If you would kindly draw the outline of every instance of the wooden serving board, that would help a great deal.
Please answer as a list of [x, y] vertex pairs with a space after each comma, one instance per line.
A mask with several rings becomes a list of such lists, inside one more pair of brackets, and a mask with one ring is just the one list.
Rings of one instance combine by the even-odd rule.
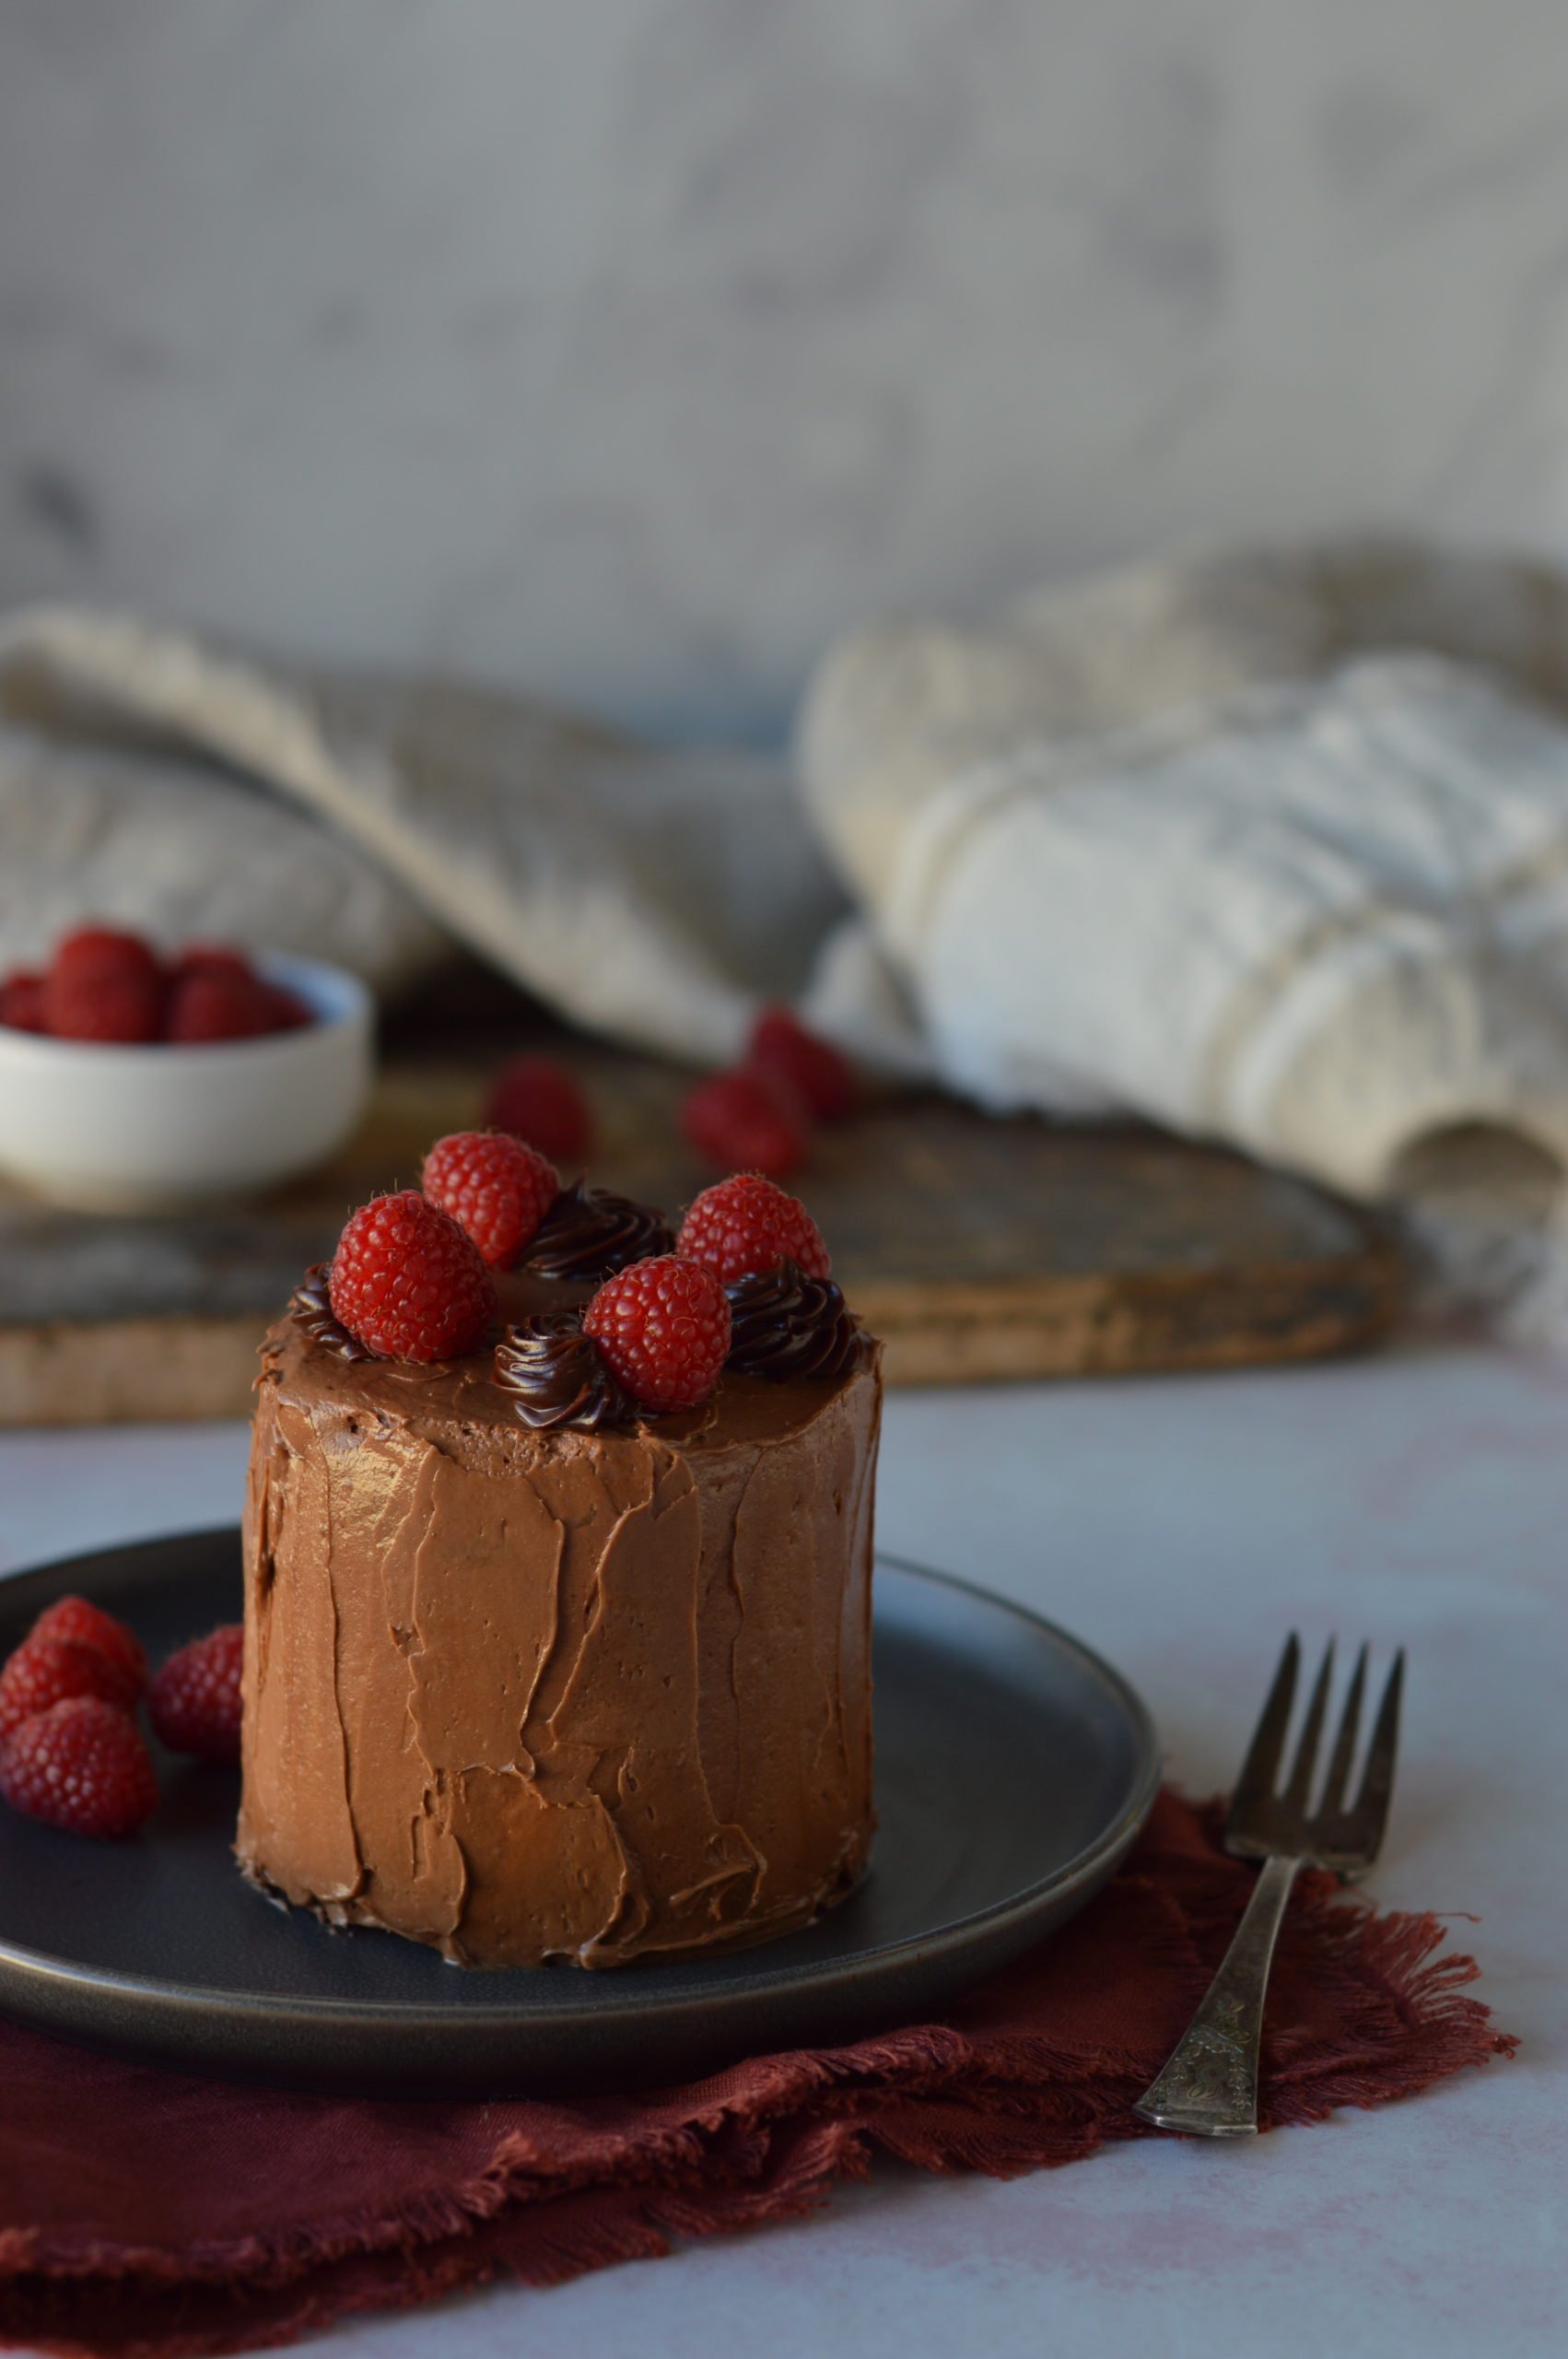
[[[1395, 1312], [1401, 1272], [1394, 1245], [1376, 1221], [1293, 1180], [1145, 1129], [1056, 1128], [1031, 1119], [994, 1121], [942, 1098], [898, 1098], [874, 1104], [822, 1136], [796, 1184], [825, 1230], [848, 1298], [886, 1342], [889, 1381], [914, 1384], [1217, 1367], [1316, 1356], [1362, 1347], [1385, 1332]], [[437, 1135], [475, 1124], [493, 1054], [473, 1064], [415, 1051], [387, 1065], [364, 1130], [334, 1167], [263, 1203], [171, 1219], [88, 1218], [0, 1192], [0, 1425], [223, 1417], [248, 1414], [257, 1340], [308, 1263], [328, 1257], [347, 1210], [385, 1187], [415, 1182], [423, 1151]], [[602, 1129], [592, 1178], [676, 1212], [709, 1177], [681, 1146], [674, 1111], [687, 1077], [667, 1067], [573, 1045], [572, 1057], [594, 1097]]]

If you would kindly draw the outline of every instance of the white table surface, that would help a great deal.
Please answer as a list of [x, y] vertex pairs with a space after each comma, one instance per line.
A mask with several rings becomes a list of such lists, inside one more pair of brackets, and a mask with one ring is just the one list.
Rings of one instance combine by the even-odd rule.
[[[308, 2346], [357, 2359], [582, 2351], [604, 2359], [685, 2359], [712, 2352], [920, 2358], [981, 2350], [1212, 2359], [1212, 2354], [1560, 2354], [1568, 2345], [1568, 1916], [1562, 1830], [1568, 1790], [1568, 1371], [1469, 1346], [1338, 1367], [1217, 1378], [894, 1395], [888, 1404], [878, 1520], [885, 1546], [980, 1579], [1059, 1618], [1122, 1664], [1153, 1706], [1175, 1772], [1199, 1791], [1230, 1776], [1285, 1626], [1410, 1649], [1403, 1760], [1388, 1849], [1371, 1889], [1387, 1904], [1479, 1913], [1454, 1939], [1482, 1960], [1482, 1991], [1523, 2051], [1400, 2106], [1239, 2146], [1152, 2141], [1007, 2184], [883, 2169], [812, 2221], [696, 2244], [666, 2261], [617, 2267], [549, 2292], [496, 2289], [437, 2311], [358, 2322]], [[245, 1445], [240, 1427], [218, 1426], [0, 1437], [0, 1572], [88, 1545], [234, 1517]]]

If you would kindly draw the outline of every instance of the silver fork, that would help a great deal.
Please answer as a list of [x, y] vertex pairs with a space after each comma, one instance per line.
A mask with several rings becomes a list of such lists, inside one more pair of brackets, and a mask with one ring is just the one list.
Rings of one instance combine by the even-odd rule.
[[1404, 1665], [1403, 1649], [1398, 1652], [1383, 1693], [1356, 1801], [1347, 1806], [1344, 1796], [1355, 1747], [1365, 1679], [1367, 1649], [1359, 1651], [1317, 1808], [1309, 1813], [1308, 1797], [1331, 1684], [1334, 1649], [1330, 1641], [1315, 1684], [1289, 1778], [1281, 1793], [1276, 1783], [1297, 1681], [1301, 1648], [1293, 1632], [1286, 1645], [1239, 1778], [1224, 1827], [1224, 1848], [1234, 1855], [1264, 1862], [1231, 1946], [1192, 2022], [1167, 2063], [1132, 2109], [1160, 2128], [1213, 2137], [1256, 2134], [1259, 2045], [1268, 1978], [1279, 1927], [1298, 1870], [1309, 1862], [1351, 1880], [1371, 1866], [1381, 1846], [1392, 1789]]

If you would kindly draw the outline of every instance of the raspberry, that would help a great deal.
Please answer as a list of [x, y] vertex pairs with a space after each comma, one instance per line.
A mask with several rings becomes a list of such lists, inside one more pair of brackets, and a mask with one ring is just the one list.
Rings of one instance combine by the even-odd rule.
[[0, 1024], [14, 1029], [41, 1033], [47, 1031], [44, 980], [41, 974], [18, 968], [0, 981]]
[[50, 965], [50, 979], [67, 979], [77, 981], [105, 979], [162, 980], [162, 969], [156, 953], [143, 938], [133, 933], [89, 925], [64, 937], [57, 945]]
[[134, 1708], [140, 1684], [124, 1666], [90, 1645], [48, 1637], [31, 1637], [17, 1649], [0, 1671], [0, 1742], [23, 1721], [69, 1696], [94, 1696], [125, 1709]]
[[199, 973], [220, 973], [241, 978], [250, 978], [254, 974], [250, 961], [244, 953], [229, 945], [213, 943], [194, 942], [185, 945], [171, 962], [170, 979], [177, 982], [186, 977]]
[[240, 1758], [242, 1625], [223, 1625], [181, 1649], [165, 1662], [154, 1677], [148, 1694], [148, 1711], [155, 1733], [168, 1749], [209, 1762], [236, 1763]]
[[57, 946], [45, 980], [44, 995], [48, 1029], [57, 1037], [117, 1043], [146, 1042], [158, 1037], [166, 981], [158, 961], [149, 945], [135, 934], [101, 928], [85, 928], [66, 937]]
[[267, 1007], [269, 1020], [266, 1028], [270, 1033], [305, 1027], [315, 1021], [314, 1011], [301, 997], [286, 987], [262, 982], [260, 986]]
[[82, 1836], [113, 1837], [130, 1835], [150, 1815], [158, 1800], [157, 1778], [146, 1745], [129, 1715], [97, 1696], [76, 1696], [56, 1703], [21, 1723], [0, 1746], [0, 1793], [13, 1807], [43, 1824]]
[[133, 1696], [139, 1695], [146, 1677], [146, 1659], [142, 1644], [125, 1623], [82, 1597], [72, 1594], [60, 1598], [35, 1620], [29, 1637], [67, 1640], [97, 1649], [124, 1669], [133, 1682]]
[[756, 1172], [742, 1172], [700, 1192], [687, 1211], [676, 1240], [679, 1253], [709, 1268], [722, 1284], [768, 1270], [785, 1257], [794, 1261], [809, 1278], [825, 1279], [831, 1275], [830, 1255], [815, 1223], [801, 1201]]
[[45, 1002], [50, 1031], [54, 1037], [108, 1044], [146, 1044], [159, 1037], [162, 1011], [162, 990], [133, 978], [105, 978], [57, 982], [52, 978], [46, 986]]
[[437, 1142], [426, 1157], [422, 1178], [423, 1192], [457, 1220], [492, 1267], [512, 1267], [533, 1237], [560, 1190], [559, 1176], [551, 1163], [519, 1138], [494, 1133], [475, 1132], [450, 1135]]
[[175, 982], [170, 994], [164, 1026], [164, 1037], [171, 1042], [189, 1045], [258, 1037], [276, 1028], [268, 988], [252, 974], [228, 972], [214, 967], [189, 971]]
[[408, 1190], [373, 1200], [349, 1218], [340, 1238], [329, 1278], [333, 1314], [378, 1356], [424, 1362], [460, 1356], [477, 1348], [497, 1308], [494, 1280], [479, 1250], [454, 1218], [418, 1191]]
[[582, 1330], [594, 1338], [613, 1376], [642, 1403], [657, 1411], [694, 1407], [712, 1391], [727, 1356], [731, 1339], [731, 1312], [721, 1285], [712, 1272], [676, 1255], [667, 1254], [637, 1262], [601, 1285], [583, 1313]]
[[809, 1030], [786, 1006], [770, 1004], [760, 1012], [751, 1033], [749, 1061], [752, 1067], [781, 1077], [816, 1120], [828, 1122], [841, 1118], [852, 1109], [859, 1094], [859, 1079], [851, 1063], [836, 1046]]
[[521, 1055], [503, 1067], [490, 1092], [484, 1116], [486, 1125], [518, 1137], [557, 1164], [579, 1164], [590, 1149], [593, 1126], [591, 1108], [576, 1078], [556, 1060], [544, 1055]]
[[703, 1081], [686, 1094], [681, 1109], [682, 1129], [688, 1143], [707, 1160], [725, 1169], [742, 1166], [781, 1177], [795, 1169], [809, 1150], [811, 1121], [800, 1102], [776, 1074], [747, 1068], [738, 1068]]

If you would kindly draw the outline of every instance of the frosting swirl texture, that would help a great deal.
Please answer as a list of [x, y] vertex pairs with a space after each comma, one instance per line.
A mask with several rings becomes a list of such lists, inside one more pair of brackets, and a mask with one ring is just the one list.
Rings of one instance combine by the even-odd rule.
[[581, 1179], [559, 1193], [523, 1254], [521, 1266], [540, 1276], [558, 1280], [590, 1281], [611, 1276], [639, 1260], [674, 1250], [674, 1237], [659, 1211], [616, 1192], [593, 1187]]
[[310, 1266], [292, 1295], [288, 1309], [294, 1320], [317, 1345], [347, 1362], [365, 1361], [374, 1356], [367, 1346], [336, 1319], [330, 1299], [330, 1265], [324, 1262]]
[[582, 1332], [579, 1309], [544, 1312], [508, 1328], [494, 1355], [494, 1382], [511, 1396], [518, 1417], [532, 1429], [542, 1431], [568, 1426], [589, 1429], [633, 1425], [642, 1412], [608, 1369], [593, 1340]]
[[731, 1346], [726, 1366], [734, 1372], [762, 1376], [778, 1381], [837, 1379], [862, 1356], [861, 1331], [836, 1282], [808, 1276], [794, 1261], [785, 1258], [765, 1272], [742, 1276], [725, 1286], [731, 1311]]

